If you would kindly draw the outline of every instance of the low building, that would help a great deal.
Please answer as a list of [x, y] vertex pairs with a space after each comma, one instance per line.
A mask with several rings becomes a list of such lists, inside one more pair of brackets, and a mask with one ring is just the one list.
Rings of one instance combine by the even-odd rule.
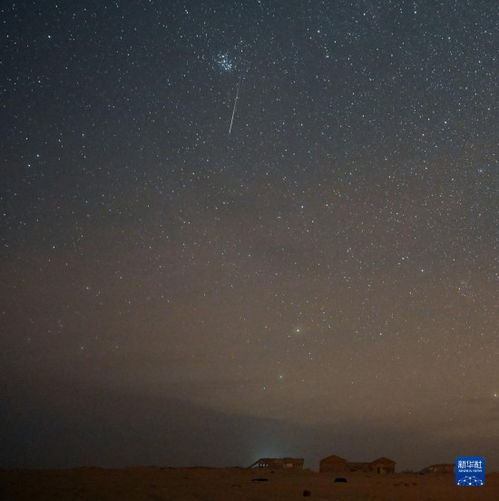
[[320, 461], [320, 467], [319, 471], [322, 473], [339, 473], [358, 472], [384, 474], [390, 473], [394, 473], [395, 469], [395, 462], [385, 457], [381, 457], [371, 462], [351, 462], [338, 456], [333, 455], [325, 458]]
[[261, 458], [254, 462], [249, 468], [257, 468], [280, 469], [284, 469], [288, 470], [293, 469], [303, 469], [304, 462], [304, 458], [293, 458], [285, 457], [283, 458]]
[[392, 460], [385, 457], [380, 457], [371, 462], [371, 467], [373, 472], [380, 474], [385, 474], [394, 473], [395, 469], [395, 465], [396, 463]]
[[372, 468], [371, 463], [367, 462], [347, 462], [347, 467], [350, 472], [361, 472], [368, 473], [372, 471]]
[[453, 474], [454, 472], [454, 464], [434, 464], [436, 465], [431, 465], [426, 467], [419, 472], [422, 474], [431, 474], [436, 473], [434, 474], [448, 473]]
[[347, 462], [345, 459], [335, 455], [332, 455], [325, 458], [320, 461], [320, 466], [319, 471], [322, 473], [345, 473], [351, 471], [348, 469]]

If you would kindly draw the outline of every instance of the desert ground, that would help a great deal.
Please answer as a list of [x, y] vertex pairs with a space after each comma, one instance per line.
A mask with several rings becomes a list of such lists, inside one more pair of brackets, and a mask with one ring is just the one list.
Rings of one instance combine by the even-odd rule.
[[160, 500], [183, 501], [225, 501], [296, 500], [300, 499], [346, 501], [441, 501], [499, 500], [499, 473], [488, 474], [485, 487], [459, 487], [455, 485], [453, 475], [447, 474], [422, 475], [406, 473], [397, 473], [389, 475], [380, 475], [359, 473], [342, 475], [348, 481], [342, 483], [334, 482], [335, 474], [321, 474], [307, 470], [293, 472], [234, 468], [181, 468], [142, 467], [122, 469], [81, 468], [63, 470], [0, 470], [0, 499], [5, 500]]

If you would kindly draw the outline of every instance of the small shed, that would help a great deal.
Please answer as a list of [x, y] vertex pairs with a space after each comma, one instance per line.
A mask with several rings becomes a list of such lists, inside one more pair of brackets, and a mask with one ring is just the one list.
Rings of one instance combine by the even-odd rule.
[[434, 464], [436, 465], [431, 465], [426, 467], [420, 471], [421, 474], [425, 474], [434, 473], [438, 474], [447, 473], [453, 474], [454, 472], [454, 464]]
[[385, 457], [380, 457], [371, 462], [372, 469], [370, 470], [379, 474], [385, 474], [394, 473], [395, 469], [395, 465], [396, 463], [392, 460]]

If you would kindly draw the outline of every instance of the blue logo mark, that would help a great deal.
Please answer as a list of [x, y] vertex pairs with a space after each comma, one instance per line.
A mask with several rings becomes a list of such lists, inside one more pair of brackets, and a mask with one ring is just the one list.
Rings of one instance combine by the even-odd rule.
[[462, 457], [457, 457], [455, 464], [455, 476], [456, 484], [460, 486], [483, 486], [485, 483], [485, 458], [478, 456], [466, 456]]

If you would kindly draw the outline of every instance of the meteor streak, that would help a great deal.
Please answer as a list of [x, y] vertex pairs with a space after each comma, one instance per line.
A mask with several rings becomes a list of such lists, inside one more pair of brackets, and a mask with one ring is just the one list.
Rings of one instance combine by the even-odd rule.
[[239, 94], [242, 76], [240, 76], [237, 86], [236, 91], [236, 95], [234, 101], [233, 109], [228, 132], [228, 135], [230, 135], [232, 130], [235, 115], [239, 98]]

